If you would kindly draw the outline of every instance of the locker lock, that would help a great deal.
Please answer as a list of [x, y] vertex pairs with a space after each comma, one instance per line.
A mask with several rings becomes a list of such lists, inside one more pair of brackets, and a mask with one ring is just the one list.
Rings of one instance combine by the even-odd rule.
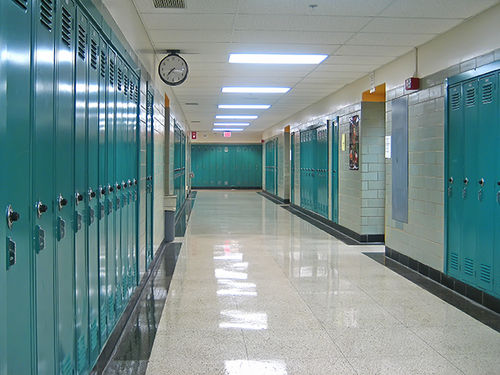
[[108, 190], [110, 193], [114, 191], [114, 190], [113, 186], [109, 185], [108, 186]]
[[131, 180], [128, 180], [127, 182], [129, 186], [132, 186], [133, 184]]
[[78, 206], [79, 202], [83, 201], [83, 196], [79, 193], [77, 192], [75, 195], [76, 203]]
[[452, 184], [454, 181], [453, 177], [450, 177], [449, 180], [450, 183]]
[[65, 206], [66, 206], [68, 202], [67, 199], [63, 198], [63, 197], [60, 193], [57, 199], [58, 205], [59, 210], [60, 210]]
[[[137, 179], [134, 178], [133, 182], [135, 186], [136, 184], [137, 186]], [[500, 180], [498, 184], [500, 185]]]
[[36, 203], [35, 207], [37, 211], [37, 215], [39, 219], [40, 218], [42, 214], [46, 212], [48, 209], [47, 205], [46, 205], [39, 201], [39, 202]]
[[117, 182], [116, 187], [119, 191], [121, 188], [121, 184], [118, 184]]
[[106, 188], [102, 187], [99, 188], [101, 195], [105, 195], [106, 193]]
[[479, 183], [480, 186], [483, 187], [485, 182], [484, 178], [481, 178], [478, 183]]
[[469, 183], [469, 179], [466, 177], [464, 180], [464, 184], [467, 185]]
[[127, 186], [128, 186], [126, 182], [122, 181], [122, 184], [123, 188], [127, 188]]
[[93, 200], [91, 199], [95, 198], [96, 194], [95, 191], [93, 191], [90, 187], [88, 191], [89, 200]]
[[18, 221], [20, 217], [19, 213], [13, 210], [11, 205], [10, 204], [7, 208], [6, 213], [7, 224], [9, 229], [11, 229], [14, 222]]

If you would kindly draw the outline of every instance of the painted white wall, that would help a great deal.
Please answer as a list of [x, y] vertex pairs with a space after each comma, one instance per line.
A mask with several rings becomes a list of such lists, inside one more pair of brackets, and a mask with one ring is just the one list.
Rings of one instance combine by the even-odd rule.
[[197, 131], [197, 140], [191, 140], [192, 144], [211, 143], [226, 143], [230, 144], [249, 143], [261, 143], [262, 132], [232, 132], [231, 137], [227, 138], [224, 137], [222, 132], [215, 132]]

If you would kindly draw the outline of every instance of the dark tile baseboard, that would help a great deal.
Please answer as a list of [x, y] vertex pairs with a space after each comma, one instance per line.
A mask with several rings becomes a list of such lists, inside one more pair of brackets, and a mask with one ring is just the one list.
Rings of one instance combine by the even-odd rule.
[[385, 249], [385, 256], [409, 268], [414, 271], [427, 277], [449, 289], [495, 312], [500, 314], [500, 299], [493, 296], [481, 290], [469, 285], [442, 272], [420, 262], [408, 256], [386, 246]]
[[[370, 234], [362, 235], [355, 232], [324, 217], [294, 204], [290, 204], [291, 211], [300, 212], [319, 222], [348, 237], [355, 241], [355, 243], [349, 243], [352, 244], [383, 244], [385, 239], [383, 234]], [[315, 225], [314, 223], [311, 224]]]
[[213, 187], [193, 186], [192, 185], [192, 189], [205, 190], [257, 190], [262, 188], [261, 186], [249, 187], [239, 187], [229, 186]]
[[277, 204], [288, 204], [290, 203], [289, 199], [283, 199], [280, 197], [274, 194], [268, 192], [264, 190], [260, 191], [262, 192], [258, 192], [258, 194], [263, 196], [267, 198]]

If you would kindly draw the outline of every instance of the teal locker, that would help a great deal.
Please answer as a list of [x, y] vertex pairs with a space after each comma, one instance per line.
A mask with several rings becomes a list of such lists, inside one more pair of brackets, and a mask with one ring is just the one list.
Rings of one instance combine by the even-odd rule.
[[[32, 77], [33, 81], [32, 116], [32, 208], [32, 225], [35, 260], [34, 267], [35, 277], [34, 281], [36, 308], [35, 312], [36, 334], [35, 346], [36, 360], [36, 370], [38, 374], [55, 374], [54, 358], [55, 354], [55, 302], [54, 287], [55, 243], [53, 227], [55, 222], [54, 209], [54, 125], [54, 49], [55, 5], [52, 0], [41, 0], [34, 2], [32, 48], [34, 52], [32, 56]], [[43, 55], [37, 51], [44, 51]]]
[[146, 235], [146, 264], [148, 267], [153, 258], [153, 201], [154, 197], [153, 184], [154, 160], [154, 149], [153, 136], [154, 128], [153, 117], [154, 113], [153, 109], [154, 101], [153, 93], [149, 89], [149, 84], [146, 91], [147, 99], [146, 107], [147, 111], [146, 136], [146, 214], [145, 227]]
[[106, 110], [107, 100], [107, 95], [108, 55], [108, 46], [102, 36], [99, 41], [99, 83], [98, 87], [99, 99], [99, 121], [98, 144], [98, 172], [99, 182], [97, 195], [98, 199], [98, 215], [99, 275], [99, 317], [100, 347], [104, 346], [108, 333], [108, 250], [107, 246], [108, 242], [108, 216], [107, 212], [108, 176], [108, 166], [106, 137], [107, 125], [107, 114]]
[[315, 183], [313, 188], [316, 193], [315, 206], [315, 212], [324, 217], [328, 218], [328, 129], [325, 125], [321, 127], [317, 128], [314, 134], [316, 138], [314, 146], [316, 159], [315, 162]]
[[56, 259], [57, 320], [56, 373], [64, 375], [73, 374], [75, 367], [74, 344], [75, 340], [74, 323], [75, 310], [74, 303], [75, 294], [74, 273], [74, 222], [75, 202], [73, 198], [74, 194], [74, 144], [70, 140], [74, 139], [74, 97], [73, 90], [68, 90], [67, 87], [74, 87], [74, 70], [73, 61], [75, 53], [75, 5], [73, 1], [57, 3], [56, 44], [55, 116], [55, 207], [56, 215], [55, 219]]
[[[494, 271], [493, 275], [494, 283], [493, 287], [495, 296], [500, 296], [500, 152], [496, 146], [495, 151], [495, 155], [493, 155], [493, 160], [495, 160], [495, 166], [493, 176], [496, 185], [494, 191], [496, 201], [494, 205], [495, 209], [495, 216], [494, 241], [494, 264], [493, 262]], [[496, 145], [500, 145], [500, 125], [498, 120], [495, 125], [497, 126], [493, 128], [493, 136]], [[496, 100], [500, 102], [500, 90], [496, 89]], [[500, 73], [497, 72], [497, 81], [500, 85]], [[497, 114], [497, 119], [500, 119], [500, 108]]]
[[[6, 216], [1, 225], [2, 238], [0, 247], [8, 257], [2, 257], [6, 264], [0, 270], [2, 302], [0, 308], [3, 319], [0, 323], [0, 340], [4, 345], [0, 358], [0, 371], [1, 375], [14, 374], [31, 374], [36, 368], [31, 348], [34, 338], [34, 328], [32, 324], [32, 280], [33, 253], [31, 244], [32, 226], [31, 182], [30, 175], [31, 161], [29, 140], [31, 115], [30, 111], [31, 79], [29, 74], [31, 63], [31, 2], [27, 0], [15, 1], [0, 1], [0, 33], [2, 40], [2, 56], [20, 56], [24, 58], [0, 59], [0, 94], [2, 104], [9, 103], [2, 108], [0, 126], [0, 148], [2, 176], [9, 176], [10, 186], [7, 182], [1, 185], [0, 206]], [[15, 82], [15, 85], [7, 85], [6, 82]]]
[[86, 216], [88, 212], [86, 208], [87, 201], [87, 152], [86, 141], [87, 119], [86, 113], [87, 103], [87, 93], [88, 29], [88, 21], [79, 7], [77, 13], [77, 43], [75, 87], [75, 160], [74, 168], [75, 172], [75, 280], [75, 292], [76, 296], [75, 305], [75, 319], [77, 374], [87, 374], [89, 363], [88, 329], [89, 325], [88, 316], [88, 288], [87, 245], [86, 241], [87, 233]]
[[95, 28], [91, 25], [89, 28], [88, 47], [89, 55], [87, 67], [88, 69], [88, 88], [87, 115], [87, 196], [88, 205], [87, 212], [85, 221], [87, 228], [88, 292], [89, 318], [89, 356], [90, 364], [94, 363], [99, 353], [99, 269], [98, 236], [98, 224], [99, 202], [97, 198], [99, 175], [98, 167], [99, 157], [99, 49], [100, 36]]
[[116, 73], [116, 54], [111, 47], [108, 46], [108, 64], [106, 94], [107, 109], [106, 110], [106, 142], [107, 164], [107, 179], [108, 183], [107, 188], [106, 210], [107, 216], [107, 266], [108, 270], [107, 279], [107, 292], [108, 304], [107, 308], [108, 320], [108, 332], [111, 332], [116, 322], [117, 316], [116, 312], [117, 300], [117, 265], [116, 260], [117, 256], [116, 227], [116, 194], [117, 194], [115, 185], [116, 177], [116, 160], [114, 156], [116, 147], [116, 88], [117, 84]]
[[295, 141], [296, 133], [292, 133], [291, 136], [291, 141], [290, 145], [291, 153], [291, 165], [290, 174], [291, 190], [291, 194], [290, 199], [291, 203], [295, 203], [295, 165], [296, 161], [295, 154]]
[[478, 152], [478, 157], [476, 169], [477, 175], [475, 194], [477, 198], [476, 208], [477, 216], [476, 226], [477, 230], [476, 243], [476, 280], [478, 287], [491, 292], [493, 287], [493, 267], [495, 222], [493, 219], [495, 215], [496, 193], [496, 179], [495, 173], [497, 169], [495, 157], [495, 151], [498, 146], [495, 142], [495, 126], [498, 127], [498, 82], [496, 73], [479, 78], [478, 85], [478, 100], [479, 104], [476, 135]]
[[338, 171], [339, 167], [339, 118], [338, 115], [335, 119], [330, 121], [330, 128], [332, 132], [332, 178], [332, 184], [331, 182], [332, 190], [332, 221], [336, 223], [338, 222], [338, 198], [339, 190], [338, 192], [339, 182], [338, 184], [339, 175]]

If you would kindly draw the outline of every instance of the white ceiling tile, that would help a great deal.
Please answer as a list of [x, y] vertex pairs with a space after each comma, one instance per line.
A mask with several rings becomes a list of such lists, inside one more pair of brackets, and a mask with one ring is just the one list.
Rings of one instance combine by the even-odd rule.
[[347, 42], [351, 45], [373, 45], [396, 46], [410, 46], [412, 47], [421, 45], [435, 37], [437, 35], [435, 34], [401, 33], [368, 33], [365, 32], [357, 34]]
[[484, 10], [498, 3], [498, 0], [417, 0], [396, 0], [380, 15], [394, 17], [425, 18], [460, 18], [464, 19], [479, 13]]
[[186, 0], [186, 9], [170, 9], [154, 8], [152, 0], [133, 0], [140, 12], [150, 12], [175, 14], [176, 13], [235, 13], [237, 9], [238, 0]]
[[459, 24], [462, 21], [458, 19], [432, 19], [418, 18], [414, 19], [398, 18], [375, 18], [366, 25], [362, 30], [364, 32], [396, 33], [404, 33], [408, 34], [413, 33], [422, 33], [423, 29], [427, 33], [436, 34], [444, 32]]
[[347, 56], [351, 55], [356, 56], [376, 56], [393, 57], [400, 56], [411, 50], [411, 47], [405, 46], [390, 46], [356, 45], [344, 45], [336, 51], [336, 55], [342, 55]]
[[140, 14], [146, 29], [173, 30], [232, 30], [234, 15], [222, 14], [163, 14], [154, 12], [156, 13], [146, 13]]
[[239, 30], [233, 32], [233, 42], [238, 43], [258, 43], [265, 39], [267, 43], [285, 43], [297, 45], [303, 44], [316, 43], [331, 45], [338, 45], [343, 43], [349, 39], [353, 34], [351, 33], [329, 32], [314, 32], [292, 31], [263, 31], [259, 30], [247, 31], [237, 31]]
[[149, 33], [155, 44], [156, 47], [159, 43], [172, 42], [180, 44], [187, 42], [226, 42], [226, 43], [231, 41], [231, 32], [228, 30], [172, 30], [165, 31], [165, 30], [150, 29]]

